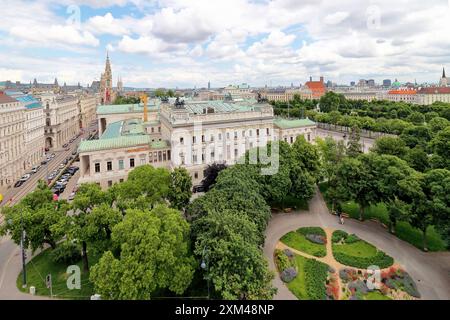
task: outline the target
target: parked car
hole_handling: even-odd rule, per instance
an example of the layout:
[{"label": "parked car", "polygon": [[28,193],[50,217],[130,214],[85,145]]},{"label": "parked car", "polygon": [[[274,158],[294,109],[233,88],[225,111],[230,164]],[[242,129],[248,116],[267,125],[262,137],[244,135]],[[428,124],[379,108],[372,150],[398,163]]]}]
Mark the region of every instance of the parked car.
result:
[{"label": "parked car", "polygon": [[73,166],[69,167],[70,170],[78,171],[79,169],[79,167]]},{"label": "parked car", "polygon": [[74,199],[76,194],[77,193],[73,192],[68,196],[68,200],[70,200],[70,201]]},{"label": "parked car", "polygon": [[68,181],[63,179],[61,179],[57,181],[56,185],[60,185],[65,187],[67,185]]},{"label": "parked car", "polygon": [[42,162],[41,160],[41,165],[43,165],[47,164],[48,161],[47,160],[43,160]]},{"label": "parked car", "polygon": [[38,166],[34,166],[31,170],[32,173],[37,173],[41,167],[39,164]]},{"label": "parked car", "polygon": [[67,143],[63,145],[63,149],[64,148],[68,147],[68,143]]},{"label": "parked car", "polygon": [[20,181],[17,181],[14,185],[15,188],[17,188],[23,185],[24,181],[18,180]]},{"label": "parked car", "polygon": [[74,156],[77,154],[77,150],[74,150],[72,153],[73,157]]},{"label": "parked car", "polygon": [[55,153],[52,153],[50,157],[53,158],[56,156]]},{"label": "parked car", "polygon": [[63,169],[64,168],[66,164],[62,163],[59,165],[59,169]]}]

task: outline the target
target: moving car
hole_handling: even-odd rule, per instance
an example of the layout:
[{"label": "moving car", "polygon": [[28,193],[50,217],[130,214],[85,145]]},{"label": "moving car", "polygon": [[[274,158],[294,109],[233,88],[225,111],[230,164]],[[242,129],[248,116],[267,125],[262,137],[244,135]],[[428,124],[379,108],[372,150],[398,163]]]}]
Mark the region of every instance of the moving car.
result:
[{"label": "moving car", "polygon": [[16,188],[17,188],[21,186],[23,186],[21,185],[25,182],[20,180],[18,181],[14,184],[15,189]]},{"label": "moving car", "polygon": [[64,168],[66,164],[62,163],[59,165],[59,169],[63,169]]},{"label": "moving car", "polygon": [[28,180],[31,176],[31,174],[25,174],[25,175],[21,177],[20,181],[23,181],[24,182]]},{"label": "moving car", "polygon": [[68,143],[67,143],[63,145],[63,149],[64,148],[68,147]]}]

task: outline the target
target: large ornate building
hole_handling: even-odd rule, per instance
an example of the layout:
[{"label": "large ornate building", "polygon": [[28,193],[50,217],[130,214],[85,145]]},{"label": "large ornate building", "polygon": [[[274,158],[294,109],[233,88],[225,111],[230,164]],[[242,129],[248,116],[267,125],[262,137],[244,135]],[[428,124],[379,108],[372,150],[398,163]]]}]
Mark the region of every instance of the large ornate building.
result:
[{"label": "large ornate building", "polygon": [[101,104],[106,105],[110,104],[113,102],[114,98],[114,94],[112,86],[112,74],[110,61],[109,56],[109,54],[107,54],[105,69],[105,71],[101,76],[99,92],[101,97]]},{"label": "large ornate building", "polygon": [[247,150],[264,145],[270,141],[282,140],[292,144],[300,134],[310,141],[314,141],[316,133],[316,124],[308,119],[296,120],[278,119],[274,117],[273,108],[267,103],[258,103],[254,100],[224,101],[192,101],[168,103],[150,102],[146,108],[141,105],[114,105],[97,107],[100,137],[98,140],[82,141],[79,147],[80,159],[80,183],[94,182],[106,188],[116,183],[127,179],[128,173],[136,167],[145,164],[172,169],[176,167],[185,167],[191,175],[194,186],[199,186],[204,176],[205,167],[214,162],[225,162],[232,165],[244,155]]}]

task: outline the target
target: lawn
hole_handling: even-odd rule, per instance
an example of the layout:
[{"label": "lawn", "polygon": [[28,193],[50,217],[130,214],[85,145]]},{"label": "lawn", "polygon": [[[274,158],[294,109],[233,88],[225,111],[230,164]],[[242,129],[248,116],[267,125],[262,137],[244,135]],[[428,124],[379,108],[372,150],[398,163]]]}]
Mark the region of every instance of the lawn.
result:
[{"label": "lawn", "polygon": [[[47,289],[45,283],[45,279],[48,274],[51,274],[53,286],[53,295],[55,298],[70,299],[89,299],[93,292],[93,287],[89,280],[89,275],[82,272],[82,262],[77,263],[81,270],[81,289],[68,290],[66,282],[68,275],[66,272],[68,265],[62,264],[55,264],[50,257],[51,249],[47,249],[35,257],[26,265],[27,277],[27,288],[22,289],[23,279],[22,271],[17,278],[17,287],[22,291],[28,293],[30,286],[34,286],[36,289],[36,295],[46,296],[50,296],[50,289]],[[88,254],[90,268],[98,261],[99,257]]]},{"label": "lawn", "polygon": [[[397,223],[395,231],[397,237],[411,244],[420,249],[423,248],[422,232],[419,230],[411,226],[408,222],[401,221]],[[389,225],[388,211],[384,203],[371,206],[365,211],[365,219],[375,219],[386,225]],[[432,225],[427,230],[427,244],[429,251],[445,251],[447,250],[445,242]],[[352,218],[359,219],[359,207],[355,202],[351,201],[342,204],[343,211],[348,214]],[[326,200],[325,193],[327,187],[326,182],[319,185],[320,189]],[[329,208],[331,208],[329,201],[326,201]]]},{"label": "lawn", "polygon": [[284,235],[280,240],[281,242],[290,247],[299,251],[318,257],[322,257],[326,256],[326,245],[324,244],[313,243],[305,237],[305,235],[300,232],[301,228],[300,230],[290,232]]},{"label": "lawn", "polygon": [[[333,232],[332,242],[333,240],[332,248],[335,259],[339,262],[345,265],[358,268],[366,268],[372,265],[379,266],[380,270],[386,268],[392,265],[394,261],[393,258],[387,255],[382,251],[377,249],[376,247],[365,241],[360,239],[354,235],[349,235],[345,232],[341,230],[337,230]],[[343,235],[340,241],[338,235]]]},{"label": "lawn", "polygon": [[373,292],[369,292],[365,295],[364,296],[364,300],[393,300],[389,297],[384,295],[378,291],[371,291]]},{"label": "lawn", "polygon": [[364,241],[357,241],[357,242],[349,244],[341,245],[335,245],[333,248],[334,252],[342,252],[348,255],[355,257],[369,258],[375,256],[377,253],[377,249],[372,245]]}]

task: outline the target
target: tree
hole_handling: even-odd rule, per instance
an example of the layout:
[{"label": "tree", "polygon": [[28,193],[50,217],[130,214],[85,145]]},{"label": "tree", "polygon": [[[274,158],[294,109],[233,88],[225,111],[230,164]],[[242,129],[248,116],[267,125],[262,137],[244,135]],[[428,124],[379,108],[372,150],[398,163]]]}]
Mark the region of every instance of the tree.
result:
[{"label": "tree", "polygon": [[63,201],[53,201],[52,193],[48,187],[43,181],[39,181],[36,189],[32,192],[28,194],[16,205],[12,207],[3,207],[2,211],[5,223],[0,226],[0,235],[10,234],[14,242],[19,245],[22,237],[22,230],[25,230],[24,246],[30,248],[34,251],[42,247],[46,244],[50,245],[53,249],[57,247],[57,242],[64,236],[64,232],[54,228],[65,217],[68,210],[67,202]]},{"label": "tree", "polygon": [[170,175],[171,178],[169,190],[168,197],[172,207],[179,210],[184,210],[189,203],[192,195],[192,179],[188,172],[185,168],[175,168]]},{"label": "tree", "polygon": [[417,145],[419,145],[423,148],[425,149],[426,148],[428,143],[431,139],[431,132],[429,128],[425,126],[412,126],[412,127],[405,128],[400,136],[400,137],[406,144],[409,148],[413,148]]},{"label": "tree", "polygon": [[[424,192],[427,198],[425,210],[427,210],[427,213],[432,215],[433,223],[439,232],[448,240],[449,236],[450,224],[450,171],[445,169],[437,169],[435,170],[431,170],[426,173],[424,179]],[[424,248],[426,248],[426,239],[424,239]],[[424,232],[424,238],[427,236]]]},{"label": "tree", "polygon": [[418,112],[413,112],[408,116],[406,120],[416,125],[423,125],[425,121],[425,117],[422,113]]},{"label": "tree", "polygon": [[306,140],[303,136],[299,136],[293,144],[291,148],[292,158],[291,167],[299,167],[303,169],[307,172],[317,181],[319,177],[320,173],[320,157],[318,147],[306,141]]},{"label": "tree", "polygon": [[434,117],[436,118],[432,118],[428,123],[429,127],[430,127],[433,134],[435,134],[449,126],[450,126],[450,121],[444,118],[440,117]]},{"label": "tree", "polygon": [[216,181],[218,174],[223,170],[227,168],[226,164],[224,163],[217,163],[215,162],[207,166],[204,173],[204,178],[202,181],[202,186],[204,187],[205,191],[205,192],[209,191]]},{"label": "tree", "polygon": [[362,153],[362,147],[360,143],[360,130],[358,126],[353,126],[351,130],[350,137],[347,146],[347,155],[350,157],[356,157],[360,154]]},{"label": "tree", "polygon": [[47,244],[53,249],[55,249],[59,240],[64,236],[64,232],[54,228],[66,215],[69,206],[64,202],[49,203],[41,204],[34,209],[22,203],[12,207],[5,207],[2,211],[6,222],[0,228],[0,235],[10,234],[13,240],[16,244],[20,245],[22,236],[22,230],[25,230],[24,247],[31,248],[33,252]]},{"label": "tree", "polygon": [[440,157],[440,163],[442,168],[450,169],[450,126],[442,130],[437,133],[430,143],[430,147],[433,152],[435,156]]},{"label": "tree", "polygon": [[330,112],[334,110],[339,110],[340,106],[345,104],[346,100],[344,96],[340,94],[337,94],[333,92],[327,92],[325,95],[320,98],[320,111],[326,113]]},{"label": "tree", "polygon": [[111,236],[113,227],[123,220],[123,215],[117,210],[106,204],[102,204],[99,206],[94,208],[86,217],[86,226],[80,231],[84,234],[82,238],[91,245],[98,252],[103,252],[107,250],[111,247]]},{"label": "tree", "polygon": [[167,95],[164,89],[156,89],[155,94],[155,95],[157,98],[161,98],[167,96]]},{"label": "tree", "polygon": [[400,158],[404,158],[408,150],[404,141],[398,137],[384,136],[377,139],[371,151],[381,155],[383,154],[396,156]]},{"label": "tree", "polygon": [[359,205],[360,213],[360,220],[364,220],[364,213],[370,204],[377,203],[379,199],[376,181],[365,162],[362,154],[359,158],[346,158],[342,161],[337,170],[336,178],[339,182],[334,193],[339,199],[354,200]]},{"label": "tree", "polygon": [[73,239],[81,242],[82,248],[83,271],[88,272],[89,270],[89,265],[87,253],[87,241],[90,239],[84,229],[88,225],[87,216],[94,208],[103,204],[106,200],[106,194],[102,191],[100,186],[94,183],[82,184],[79,189],[72,203],[74,214],[66,219],[65,224],[62,228],[67,230],[68,236]]},{"label": "tree", "polygon": [[427,154],[423,148],[418,145],[412,149],[409,149],[405,157],[405,159],[409,164],[411,167],[418,171],[423,172],[424,172],[430,167],[428,155]]},{"label": "tree", "polygon": [[193,227],[196,231],[195,254],[200,258],[206,258],[208,262],[208,269],[205,277],[210,279],[216,291],[222,299],[271,299],[276,290],[270,285],[274,275],[268,270],[267,262],[258,247],[259,239],[257,227],[246,215],[241,214],[237,211],[220,211],[212,210],[209,214],[196,221]]},{"label": "tree", "polygon": [[182,294],[190,284],[193,277],[195,261],[189,251],[189,235],[190,229],[188,224],[181,216],[179,211],[171,209],[164,205],[157,205],[151,210],[145,211],[130,209],[123,220],[112,229],[112,240],[119,252],[116,258],[111,251],[106,252],[99,261],[92,269],[90,279],[93,283],[96,291],[105,299],[150,299],[156,290],[167,289],[177,294]]},{"label": "tree", "polygon": [[161,203],[165,203],[169,195],[170,177],[170,172],[164,168],[160,168],[156,169],[149,165],[143,165],[134,169],[129,173],[127,181],[114,185],[107,191],[107,197],[112,198],[117,207],[124,213],[129,208],[139,209],[143,210],[150,209],[154,206]]}]

